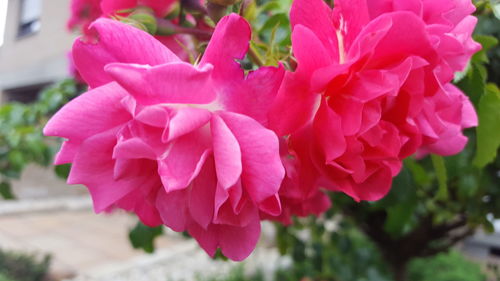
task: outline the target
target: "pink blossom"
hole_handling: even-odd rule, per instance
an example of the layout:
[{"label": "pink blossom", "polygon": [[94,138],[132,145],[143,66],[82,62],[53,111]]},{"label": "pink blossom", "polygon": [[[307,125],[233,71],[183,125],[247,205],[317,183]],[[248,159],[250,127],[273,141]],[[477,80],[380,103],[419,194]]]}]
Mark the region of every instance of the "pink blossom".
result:
[{"label": "pink blossom", "polygon": [[188,231],[211,256],[219,247],[229,259],[241,260],[248,256],[256,245],[260,232],[260,212],[276,217],[282,212],[278,192],[285,172],[280,159],[278,137],[266,128],[269,105],[280,85],[284,72],[282,67],[263,67],[246,75],[237,62],[245,56],[250,38],[250,27],[243,18],[233,14],[220,21],[200,63],[196,67],[183,62],[161,43],[148,34],[127,25],[107,19],[99,19],[91,27],[98,35],[99,41],[94,43],[77,40],[73,48],[75,63],[82,76],[92,89],[67,104],[50,120],[44,130],[45,135],[67,138],[56,158],[56,164],[73,163],[68,183],[86,185],[91,193],[96,213],[117,207],[136,213],[143,223],[152,226],[164,224],[176,231]]},{"label": "pink blossom", "polygon": [[110,15],[114,14],[118,12],[143,6],[147,7],[152,9],[158,17],[165,17],[173,4],[177,2],[177,0],[101,0],[101,9],[105,15]]},{"label": "pink blossom", "polygon": [[[293,216],[306,217],[310,215],[314,215],[318,216],[325,212],[332,206],[329,198],[324,191],[320,189],[320,178],[308,154],[303,151],[294,151],[287,147],[287,141],[283,138],[280,144],[281,156],[283,164],[285,168],[286,174],[279,191],[279,195],[281,200],[282,212],[279,216],[273,216],[265,213],[261,213],[261,218],[277,221],[285,225],[291,225]],[[300,135],[295,138],[295,142],[302,142],[307,141],[307,132],[302,131]],[[299,143],[292,145],[299,149],[307,146]],[[302,157],[298,157],[300,153]]]},{"label": "pink blossom", "polygon": [[[95,20],[100,17],[105,17],[112,18],[118,14],[121,16],[128,16],[130,12],[134,9],[142,7],[150,8],[158,18],[157,20],[162,20],[175,27],[178,24],[176,20],[166,20],[162,19],[171,11],[173,6],[178,0],[87,0],[72,0],[72,12],[70,20],[68,22],[68,28],[73,29],[78,28],[80,32],[88,37],[88,40],[94,40],[96,35],[91,33],[88,26]],[[177,34],[168,36],[160,35],[155,37],[184,61],[189,61],[190,55],[195,53],[190,35],[185,34]],[[202,29],[210,33],[214,29],[202,26]],[[200,37],[201,40],[207,40],[210,38]]]},{"label": "pink blossom", "polygon": [[[395,1],[337,0],[333,10],[321,0],[295,0],[291,9],[292,39],[293,51],[299,65],[294,73],[287,73],[270,116],[271,127],[281,135],[291,134],[289,138],[292,149],[305,152],[297,156],[311,158],[326,187],[332,190],[345,192],[356,200],[378,200],[390,190],[393,177],[399,173],[402,159],[415,153],[423,143],[423,130],[416,121],[434,97],[443,93],[443,87],[453,78],[453,71],[458,70],[478,47],[470,38],[471,18],[466,16],[471,12],[467,4],[444,9],[444,5],[438,5],[442,10],[432,10],[433,5],[425,5],[424,12],[417,13],[410,9],[387,10],[389,6],[411,6],[415,1]],[[436,139],[426,139],[425,142],[440,142],[441,135]],[[458,27],[465,21],[469,23],[462,29]],[[297,138],[308,140],[296,142]],[[294,142],[303,147],[294,147]],[[308,132],[304,137],[302,131]]]},{"label": "pink blossom", "polygon": [[100,0],[72,0],[70,10],[71,8],[71,14],[70,18],[67,23],[67,28],[71,30],[75,29],[79,29],[83,31],[82,33],[86,33],[90,24],[96,19],[100,17],[102,13],[100,5]]},{"label": "pink blossom", "polygon": [[422,145],[418,151],[418,155],[421,157],[429,153],[433,153],[445,156],[453,155],[458,153],[463,150],[468,140],[462,133],[463,129],[478,126],[478,118],[473,106],[468,98],[456,87],[451,84],[446,84],[439,93],[431,97],[425,99],[423,109],[420,115],[414,119],[422,133],[423,137]]},{"label": "pink blossom", "polygon": [[471,15],[475,10],[473,3],[469,0],[457,0],[435,1],[431,0],[415,1],[409,1],[379,0],[377,1],[368,1],[367,9],[371,19],[385,13],[403,11],[411,12],[421,18],[425,25],[425,28],[434,47],[443,59],[442,72],[449,74],[458,71],[462,71],[473,54],[480,49],[480,44],[473,41],[471,36],[478,19]]}]

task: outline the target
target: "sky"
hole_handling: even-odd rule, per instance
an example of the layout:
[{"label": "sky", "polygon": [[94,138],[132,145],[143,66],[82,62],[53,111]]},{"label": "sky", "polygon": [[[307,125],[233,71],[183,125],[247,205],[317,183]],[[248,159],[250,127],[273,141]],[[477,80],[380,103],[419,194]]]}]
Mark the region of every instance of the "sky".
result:
[{"label": "sky", "polygon": [[4,35],[5,27],[7,12],[7,6],[8,0],[0,0],[0,46],[2,46],[4,41]]}]

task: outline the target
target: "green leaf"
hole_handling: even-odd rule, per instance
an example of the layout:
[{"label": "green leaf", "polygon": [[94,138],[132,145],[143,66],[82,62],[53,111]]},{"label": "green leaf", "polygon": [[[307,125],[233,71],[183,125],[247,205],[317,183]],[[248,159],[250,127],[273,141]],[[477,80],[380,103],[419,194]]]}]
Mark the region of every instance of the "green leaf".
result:
[{"label": "green leaf", "polygon": [[12,189],[10,183],[8,182],[4,182],[0,183],[0,194],[4,199],[9,200],[15,199],[15,197],[13,193],[12,194]]},{"label": "green leaf", "polygon": [[256,18],[258,14],[257,5],[255,1],[251,1],[250,4],[247,5],[244,11],[244,18],[247,19],[248,22],[253,22]]},{"label": "green leaf", "polygon": [[475,62],[488,63],[489,61],[487,54],[488,51],[492,48],[498,44],[498,39],[492,36],[482,35],[475,35],[473,39],[482,45],[482,49],[478,52],[472,57],[472,61]]},{"label": "green leaf", "polygon": [[437,180],[438,180],[439,188],[438,192],[436,196],[436,199],[441,200],[447,200],[448,198],[447,172],[445,163],[443,157],[436,155],[432,154],[431,157],[435,172],[436,172]]},{"label": "green leaf", "polygon": [[393,237],[399,237],[407,231],[410,230],[413,223],[412,218],[417,204],[417,199],[416,188],[411,173],[407,167],[404,167],[398,176],[394,179],[392,188],[388,196],[387,196],[378,203],[378,207],[386,208],[387,212],[387,218],[384,225],[384,230],[389,233]]},{"label": "green leaf", "polygon": [[138,222],[136,226],[129,232],[129,240],[131,241],[132,245],[135,249],[141,249],[148,253],[152,253],[155,249],[154,244],[154,239],[162,234],[163,230],[162,226],[156,227],[149,227],[145,225],[140,222]]},{"label": "green leaf", "polygon": [[499,146],[500,148],[500,92],[497,86],[493,84],[488,84],[486,87],[484,96],[480,100],[478,111],[479,119],[479,125],[477,128],[477,149],[474,161],[474,165],[481,169],[495,160]]},{"label": "green leaf", "polygon": [[429,176],[427,172],[422,165],[419,164],[415,159],[410,157],[404,160],[404,166],[408,168],[412,175],[413,179],[417,185],[422,186],[426,186],[431,184],[432,180]]},{"label": "green leaf", "polygon": [[128,17],[140,23],[144,26],[145,26],[147,32],[153,35],[155,35],[158,29],[158,26],[155,18],[153,15],[146,13],[136,13],[138,14],[133,14]]},{"label": "green leaf", "polygon": [[61,165],[56,165],[54,168],[55,172],[58,177],[62,179],[66,179],[68,178],[71,167],[71,164],[65,164]]}]

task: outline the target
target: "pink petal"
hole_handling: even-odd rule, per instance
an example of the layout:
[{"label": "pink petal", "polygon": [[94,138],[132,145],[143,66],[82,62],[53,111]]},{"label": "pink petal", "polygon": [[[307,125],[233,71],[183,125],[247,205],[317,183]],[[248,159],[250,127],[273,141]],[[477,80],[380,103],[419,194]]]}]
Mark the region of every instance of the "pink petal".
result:
[{"label": "pink petal", "polygon": [[218,183],[223,187],[227,189],[235,184],[240,178],[242,171],[242,157],[240,147],[237,140],[231,131],[224,122],[218,115],[214,114],[210,124],[213,143],[214,154]]},{"label": "pink petal", "polygon": [[166,193],[166,191],[161,188],[158,192],[156,202],[156,206],[162,219],[164,224],[173,230],[179,232],[185,231],[187,226],[188,217],[187,202],[187,190],[179,190]]},{"label": "pink petal", "polygon": [[359,198],[359,200],[370,201],[375,201],[379,200],[385,196],[389,191],[391,187],[392,183],[393,176],[391,170],[387,168],[381,168],[367,179],[360,183],[353,183],[352,187],[355,193],[356,194],[350,195],[354,198]]},{"label": "pink petal", "polygon": [[263,127],[256,121],[246,116],[234,113],[226,112],[219,112],[219,114],[238,141],[240,146],[243,168],[242,177],[242,183],[247,192],[255,202],[261,202],[277,193],[284,177],[285,172],[279,154],[279,144],[277,136],[271,131]]},{"label": "pink petal", "polygon": [[119,141],[114,148],[113,153],[113,159],[137,159],[144,158],[149,159],[156,160],[156,155],[153,149],[146,143],[140,138],[132,138],[123,141]]},{"label": "pink petal", "polygon": [[208,140],[208,134],[198,130],[179,138],[174,141],[165,156],[159,160],[159,169],[158,171],[162,179],[162,181],[167,192],[187,188],[191,182],[198,174],[210,152]]},{"label": "pink petal", "polygon": [[290,21],[294,32],[297,25],[302,25],[312,31],[317,36],[319,40],[330,55],[331,58],[338,61],[339,55],[336,31],[333,22],[332,11],[323,0],[294,0],[292,6],[290,13]]},{"label": "pink petal", "polygon": [[377,45],[373,51],[374,56],[372,58],[373,62],[387,63],[405,59],[410,55],[418,56],[430,60],[435,60],[436,56],[435,52],[430,42],[423,22],[414,14],[410,12],[398,12],[383,15],[372,21],[365,27],[359,37],[362,38],[366,36],[370,37],[371,33],[379,29],[378,25],[382,24],[391,23],[390,27],[384,37]]},{"label": "pink petal", "polygon": [[127,178],[119,180],[114,180],[113,171],[114,162],[111,157],[113,147],[116,143],[116,130],[110,130],[91,137],[83,142],[79,150],[74,159],[68,180],[68,184],[82,184],[87,186],[94,202],[94,211],[101,212],[130,192],[141,185],[146,179],[142,177]]},{"label": "pink petal", "polygon": [[105,15],[111,15],[119,11],[129,9],[135,8],[137,4],[137,0],[101,0],[101,9]]},{"label": "pink petal", "polygon": [[341,125],[341,117],[329,108],[326,99],[322,98],[321,105],[317,113],[313,124],[315,135],[323,150],[326,162],[329,162],[335,159],[344,153],[346,149],[346,144]]},{"label": "pink petal", "polygon": [[202,127],[208,123],[212,117],[212,115],[210,111],[203,109],[196,108],[190,107],[181,107],[173,110],[173,114],[170,121],[169,126],[162,137],[163,141],[169,142],[190,132]]},{"label": "pink petal", "polygon": [[220,96],[220,101],[224,106],[225,110],[246,115],[254,119],[263,125],[267,125],[268,121],[268,115],[272,102],[275,98],[284,76],[285,72],[284,66],[280,64],[279,67],[262,67],[255,71],[250,72],[244,80],[229,91],[222,92]]},{"label": "pink petal", "polygon": [[370,20],[369,12],[367,3],[373,0],[335,0],[333,13],[335,18],[334,18],[337,27],[340,31],[343,37],[342,41],[345,51],[349,49],[352,43],[360,32],[367,24]]},{"label": "pink petal", "polygon": [[255,248],[260,236],[260,221],[258,215],[256,215],[255,219],[249,223],[246,227],[239,227],[224,225],[220,225],[218,230],[219,242],[222,253],[231,260],[236,261],[242,261],[250,255]]},{"label": "pink petal", "polygon": [[314,94],[310,92],[308,84],[307,77],[301,77],[295,73],[287,72],[281,87],[269,113],[269,127],[275,131],[280,136],[286,135],[296,131],[303,127],[307,122],[311,121],[317,105],[320,99],[319,95]]},{"label": "pink petal", "polygon": [[98,19],[90,26],[97,33],[98,43],[84,42],[83,39],[77,39],[74,44],[72,52],[75,64],[83,79],[93,88],[107,83],[111,81],[110,76],[104,72],[105,65],[116,62],[119,63],[130,63],[150,65],[157,65],[172,62],[180,61],[178,57],[149,34],[129,25],[114,20],[106,19]]},{"label": "pink petal", "polygon": [[167,127],[170,121],[169,110],[163,106],[160,105],[156,106],[148,106],[143,108],[135,117],[135,119],[145,124],[156,127],[163,128]]},{"label": "pink petal", "polygon": [[[120,102],[127,94],[117,83],[110,83],[98,88],[94,89],[79,96],[67,104],[60,110],[49,120],[44,129],[44,134],[50,136],[57,136],[66,138],[76,142],[81,141],[96,134],[110,129],[129,121],[131,118],[130,114],[124,109]],[[113,118],[108,117],[113,116]]]},{"label": "pink petal", "polygon": [[[298,67],[298,71],[310,72],[310,76],[314,70],[331,65],[339,58],[333,57],[323,45],[323,41],[310,29],[300,24],[295,26],[292,35],[293,53],[299,63]],[[313,54],[310,50],[314,50]]]},{"label": "pink petal", "polygon": [[196,68],[190,64],[182,62],[175,62],[154,66],[113,63],[109,64],[105,67],[106,72],[110,75],[128,91],[131,95],[135,97],[138,103],[147,105],[163,103],[184,103],[207,104],[213,101],[217,95],[210,79],[212,72],[212,66],[207,64],[200,68]]},{"label": "pink petal", "polygon": [[199,65],[210,64],[214,66],[213,78],[218,82],[223,83],[222,86],[228,81],[242,79],[244,76],[244,72],[237,60],[242,60],[247,52],[251,35],[251,30],[249,25],[245,19],[235,14],[231,14],[221,19],[217,25],[207,48]]},{"label": "pink petal", "polygon": [[266,213],[272,216],[277,216],[281,214],[282,210],[280,199],[278,194],[275,194],[275,195],[268,198],[263,201],[259,204],[259,208],[261,211]]},{"label": "pink petal", "polygon": [[196,239],[196,240],[203,249],[209,256],[214,257],[215,254],[218,247],[219,232],[218,231],[217,225],[212,224],[211,223],[207,229],[203,228],[196,223],[191,223],[189,227],[188,231],[191,236]]},{"label": "pink petal", "polygon": [[81,143],[77,141],[72,141],[68,140],[63,142],[59,151],[55,156],[54,165],[59,165],[73,162],[74,157],[78,151],[79,147]]},{"label": "pink petal", "polygon": [[215,192],[217,184],[217,179],[215,175],[214,159],[210,157],[205,163],[198,176],[193,181],[191,189],[189,193],[189,209],[191,216],[202,228],[207,229],[213,218],[214,210],[214,204]]}]

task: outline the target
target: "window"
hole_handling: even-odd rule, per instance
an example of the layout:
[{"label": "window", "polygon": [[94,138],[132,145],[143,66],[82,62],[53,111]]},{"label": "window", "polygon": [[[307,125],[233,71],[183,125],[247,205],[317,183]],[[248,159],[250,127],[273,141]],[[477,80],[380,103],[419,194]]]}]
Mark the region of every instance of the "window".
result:
[{"label": "window", "polygon": [[39,94],[43,89],[52,83],[41,83],[39,84],[35,84],[12,89],[8,89],[4,91],[5,95],[3,99],[6,102],[15,102],[26,103],[24,104],[35,102],[38,98]]},{"label": "window", "polygon": [[35,33],[40,30],[40,20],[42,8],[42,0],[21,0],[20,18],[18,32],[18,37],[23,37]]}]

